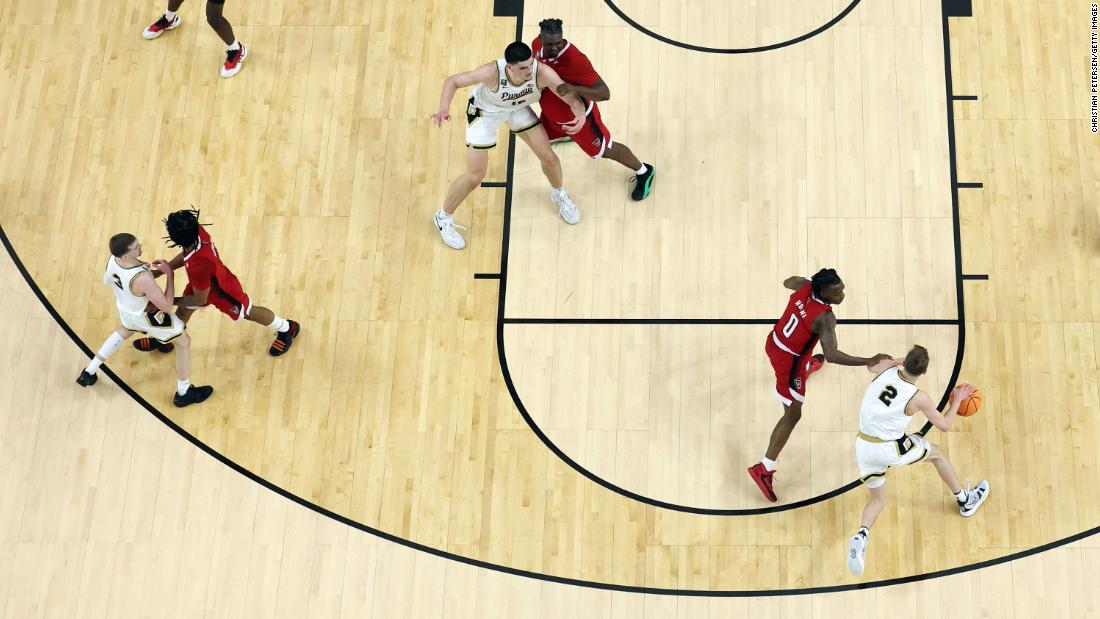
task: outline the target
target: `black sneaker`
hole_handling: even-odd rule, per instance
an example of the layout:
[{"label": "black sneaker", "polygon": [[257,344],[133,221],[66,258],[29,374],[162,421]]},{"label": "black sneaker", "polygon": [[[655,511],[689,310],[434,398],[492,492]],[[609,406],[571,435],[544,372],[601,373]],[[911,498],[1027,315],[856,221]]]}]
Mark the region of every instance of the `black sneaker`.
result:
[{"label": "black sneaker", "polygon": [[83,387],[87,387],[96,384],[98,378],[97,374],[89,374],[86,370],[82,370],[81,373],[76,380],[76,383]]},{"label": "black sneaker", "polygon": [[653,165],[646,163],[647,170],[646,173],[641,175],[636,175],[630,179],[635,185],[633,190],[631,196],[634,201],[640,201],[650,195],[652,183],[655,177],[655,169]]},{"label": "black sneaker", "polygon": [[213,386],[197,386],[191,385],[185,394],[181,396],[178,392],[174,395],[173,402],[175,406],[181,408],[189,405],[204,402],[213,392]]},{"label": "black sneaker", "polygon": [[276,334],[276,338],[271,345],[269,349],[269,355],[276,357],[286,353],[290,348],[294,339],[300,334],[300,324],[292,320],[288,320],[289,324],[289,329],[285,332],[280,332]]},{"label": "black sneaker", "polygon": [[163,343],[148,337],[144,337],[138,339],[133,342],[133,347],[142,352],[146,352],[157,351],[161,353],[168,353],[174,351],[174,344],[168,343]]}]

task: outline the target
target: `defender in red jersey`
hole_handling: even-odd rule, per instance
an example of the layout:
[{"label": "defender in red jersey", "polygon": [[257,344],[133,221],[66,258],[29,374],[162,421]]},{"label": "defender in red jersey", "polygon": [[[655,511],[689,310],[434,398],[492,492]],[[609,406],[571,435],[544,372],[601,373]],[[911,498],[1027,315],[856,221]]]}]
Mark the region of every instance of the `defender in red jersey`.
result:
[{"label": "defender in red jersey", "polygon": [[[772,487],[775,468],[775,461],[801,416],[801,407],[805,399],[806,379],[826,361],[847,366],[871,366],[892,356],[882,353],[870,358],[854,357],[839,350],[835,331],[836,319],[831,306],[840,303],[845,299],[844,284],[834,269],[822,269],[809,280],[796,276],[784,280],[784,286],[793,291],[784,312],[768,335],[765,348],[776,377],[775,394],[784,407],[784,414],[773,430],[765,458],[747,470],[768,501],[776,502],[777,498]],[[813,351],[820,340],[824,355],[814,356]]]},{"label": "defender in red jersey", "polygon": [[[547,19],[540,22],[540,35],[533,41],[531,46],[537,60],[553,68],[564,82],[555,89],[545,88],[539,103],[541,121],[551,141],[573,140],[591,158],[610,158],[635,172],[632,199],[640,201],[649,195],[655,176],[653,165],[642,163],[626,145],[614,142],[610,132],[602,121],[597,102],[610,100],[610,90],[584,54],[563,37],[562,19]],[[579,133],[567,135],[561,127],[574,119],[571,108],[560,97],[570,93],[578,95],[586,109],[587,118]]]},{"label": "defender in red jersey", "polygon": [[[272,328],[275,332],[276,338],[268,350],[271,356],[280,356],[288,350],[300,331],[300,325],[295,321],[281,318],[265,307],[254,305],[237,278],[221,260],[216,247],[198,219],[200,211],[192,209],[174,212],[164,220],[171,246],[181,247],[182,251],[167,264],[172,271],[184,266],[189,280],[182,297],[174,298],[178,308],[177,315],[185,324],[196,309],[211,305],[235,321],[245,319]],[[134,343],[135,348],[144,351],[159,349],[158,343],[143,338]],[[164,261],[154,261],[154,267]]]}]

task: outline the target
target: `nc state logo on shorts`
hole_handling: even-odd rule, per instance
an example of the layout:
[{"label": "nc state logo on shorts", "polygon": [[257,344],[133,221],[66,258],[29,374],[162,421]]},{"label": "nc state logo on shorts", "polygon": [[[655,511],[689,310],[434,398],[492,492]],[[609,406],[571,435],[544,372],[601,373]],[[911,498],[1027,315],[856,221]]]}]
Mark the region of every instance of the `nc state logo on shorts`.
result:
[{"label": "nc state logo on shorts", "polygon": [[235,306],[235,307],[232,308],[232,313],[236,315],[237,314],[239,314],[240,308]]},{"label": "nc state logo on shorts", "polygon": [[601,140],[599,138],[592,140],[592,145],[594,146],[598,146],[601,144]]},{"label": "nc state logo on shorts", "polygon": [[802,379],[799,377],[795,377],[793,381],[793,384],[796,389],[801,389],[802,387]]}]

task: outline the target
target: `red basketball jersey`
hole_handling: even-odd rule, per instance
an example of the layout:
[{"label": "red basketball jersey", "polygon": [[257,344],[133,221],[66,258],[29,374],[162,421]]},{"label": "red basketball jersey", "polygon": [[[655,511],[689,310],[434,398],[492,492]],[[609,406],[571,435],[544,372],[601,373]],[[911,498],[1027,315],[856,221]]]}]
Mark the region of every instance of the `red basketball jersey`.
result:
[{"label": "red basketball jersey", "polygon": [[199,227],[199,246],[184,255],[184,265],[190,285],[197,289],[210,289],[212,285],[222,290],[235,290],[240,287],[236,277],[224,264],[221,260],[210,236],[203,227]]},{"label": "red basketball jersey", "polygon": [[[540,38],[536,37],[531,45],[536,61],[544,63],[555,71],[564,82],[588,87],[597,83],[601,78],[587,57],[570,42],[566,42],[563,50],[554,58],[544,57]],[[543,114],[549,120],[557,122],[568,122],[574,118],[574,114],[567,104],[549,89],[545,89],[539,103]],[[582,99],[588,111],[593,104]]]},{"label": "red basketball jersey", "polygon": [[799,356],[810,354],[818,342],[819,336],[812,331],[813,322],[822,312],[831,311],[831,306],[812,295],[812,285],[808,283],[792,293],[784,312],[773,328],[772,337],[777,344],[786,351]]}]

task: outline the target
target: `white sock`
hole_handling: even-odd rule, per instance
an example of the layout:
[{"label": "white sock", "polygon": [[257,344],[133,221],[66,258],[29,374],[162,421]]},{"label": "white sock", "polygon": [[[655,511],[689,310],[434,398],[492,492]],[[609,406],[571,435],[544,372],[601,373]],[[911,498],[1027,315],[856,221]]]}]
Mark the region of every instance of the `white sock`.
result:
[{"label": "white sock", "polygon": [[957,501],[961,503],[965,503],[968,498],[968,494],[965,488],[964,488],[954,495]]},{"label": "white sock", "polygon": [[766,470],[771,471],[775,471],[775,461],[764,457],[761,461]]},{"label": "white sock", "polygon": [[560,186],[562,187],[556,187],[552,188],[553,192],[557,195],[560,196],[565,194],[564,186]]},{"label": "white sock", "polygon": [[176,13],[172,11],[165,11],[164,16],[168,22],[172,22],[175,18],[176,17]]},{"label": "white sock", "polygon": [[640,176],[646,174],[648,170],[647,166],[643,163],[640,168],[636,170],[636,174]]},{"label": "white sock", "polygon": [[451,218],[453,215],[445,212],[445,210],[441,208],[437,213],[436,216],[440,219],[444,219]]},{"label": "white sock", "polygon": [[271,324],[267,325],[270,328],[274,329],[276,332],[283,333],[287,332],[289,329],[289,321],[286,320],[276,315],[273,320]]},{"label": "white sock", "polygon": [[117,332],[113,332],[107,339],[98,351],[96,356],[89,363],[85,371],[94,375],[105,360],[118,350],[124,340]]},{"label": "white sock", "polygon": [[184,380],[177,380],[177,391],[178,395],[185,396],[191,384],[189,378]]},{"label": "white sock", "polygon": [[865,539],[868,537],[869,533],[869,529],[865,526],[861,526],[857,534],[861,534]]},{"label": "white sock", "polygon": [[228,46],[227,45],[227,50],[231,51],[240,49],[240,42],[235,40],[233,43]]}]

